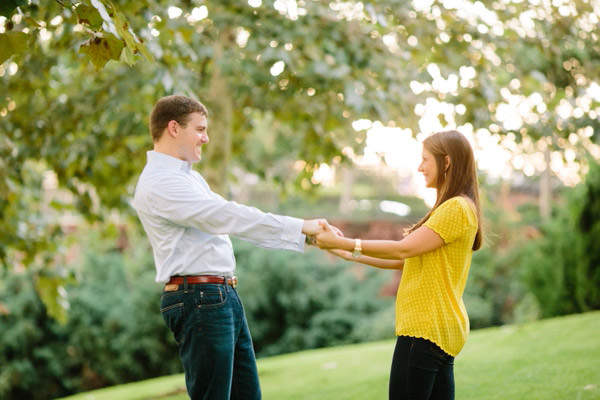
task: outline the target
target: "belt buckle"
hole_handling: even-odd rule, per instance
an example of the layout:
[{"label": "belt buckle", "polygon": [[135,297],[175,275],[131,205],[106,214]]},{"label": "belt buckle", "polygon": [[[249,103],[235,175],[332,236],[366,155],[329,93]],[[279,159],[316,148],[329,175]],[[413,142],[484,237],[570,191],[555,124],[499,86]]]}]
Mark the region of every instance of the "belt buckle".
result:
[{"label": "belt buckle", "polygon": [[179,287],[179,285],[177,284],[166,284],[164,288],[164,291],[169,292],[177,291]]}]

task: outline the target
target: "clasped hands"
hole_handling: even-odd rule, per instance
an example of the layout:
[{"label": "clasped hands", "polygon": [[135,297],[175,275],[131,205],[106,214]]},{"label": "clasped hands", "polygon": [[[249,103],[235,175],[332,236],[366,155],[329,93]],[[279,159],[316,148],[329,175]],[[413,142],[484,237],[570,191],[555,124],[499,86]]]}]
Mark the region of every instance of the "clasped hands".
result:
[{"label": "clasped hands", "polygon": [[340,229],[332,225],[330,225],[326,219],[314,219],[304,221],[303,231],[307,236],[307,243],[314,245],[322,249],[332,249],[339,248],[340,244],[340,239],[344,237],[344,236]]}]

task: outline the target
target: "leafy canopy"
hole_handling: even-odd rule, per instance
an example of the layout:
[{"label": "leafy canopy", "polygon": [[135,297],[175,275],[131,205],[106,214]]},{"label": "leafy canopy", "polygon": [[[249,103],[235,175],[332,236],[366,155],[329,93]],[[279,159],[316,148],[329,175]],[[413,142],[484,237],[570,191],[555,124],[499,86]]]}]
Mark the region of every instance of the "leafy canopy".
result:
[{"label": "leafy canopy", "polygon": [[[63,229],[71,223],[64,219],[83,216],[91,221],[103,220],[113,210],[126,215],[135,177],[144,165],[144,152],[152,145],[146,127],[147,114],[156,100],[165,94],[180,93],[196,96],[209,107],[211,143],[201,167],[214,189],[227,195],[229,182],[237,168],[277,181],[285,191],[311,188],[311,176],[321,163],[340,164],[348,147],[357,150],[364,144],[364,133],[352,130],[351,122],[360,118],[376,119],[419,132],[426,122],[438,120],[440,127],[466,124],[495,133],[535,138],[550,137],[568,138],[582,130],[598,141],[598,82],[600,56],[597,5],[586,0],[568,2],[510,2],[501,0],[491,3],[386,0],[367,2],[312,1],[186,1],[175,4],[162,0],[128,2],[104,0],[4,1],[0,9],[0,180],[0,261],[5,267],[19,265],[39,269],[39,287],[57,293],[66,274]],[[557,140],[553,146],[567,146],[569,142]],[[432,114],[430,104],[443,105]]]}]

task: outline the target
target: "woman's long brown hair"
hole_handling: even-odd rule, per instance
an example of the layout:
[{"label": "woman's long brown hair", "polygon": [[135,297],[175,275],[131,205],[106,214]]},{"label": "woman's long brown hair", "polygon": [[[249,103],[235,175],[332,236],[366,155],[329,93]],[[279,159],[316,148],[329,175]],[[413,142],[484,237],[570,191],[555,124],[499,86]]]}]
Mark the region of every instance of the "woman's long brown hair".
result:
[{"label": "woman's long brown hair", "polygon": [[[409,229],[410,233],[425,223],[436,209],[445,201],[455,196],[466,196],[473,202],[476,212],[478,227],[472,248],[474,250],[480,249],[483,239],[483,235],[476,165],[473,152],[469,142],[461,133],[453,130],[434,134],[426,138],[423,142],[424,148],[434,156],[438,171],[436,184],[437,198],[433,208],[416,224]],[[446,170],[446,157],[451,161]]]}]

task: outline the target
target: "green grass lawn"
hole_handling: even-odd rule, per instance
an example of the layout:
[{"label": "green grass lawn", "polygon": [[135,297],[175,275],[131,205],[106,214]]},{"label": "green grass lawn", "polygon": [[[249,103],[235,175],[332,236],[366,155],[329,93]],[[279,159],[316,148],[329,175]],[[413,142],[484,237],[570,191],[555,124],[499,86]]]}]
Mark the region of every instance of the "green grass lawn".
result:
[{"label": "green grass lawn", "polygon": [[[456,400],[538,400],[545,399],[600,400],[600,311],[517,325],[472,331],[465,347],[455,361]],[[260,359],[258,364],[264,400],[371,400],[386,399],[389,368],[395,340],[307,351]],[[140,400],[144,399],[179,400],[187,399],[182,375],[175,375],[81,394],[65,398],[71,400]]]}]

